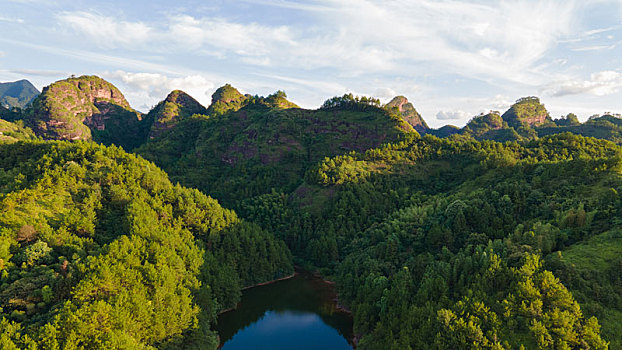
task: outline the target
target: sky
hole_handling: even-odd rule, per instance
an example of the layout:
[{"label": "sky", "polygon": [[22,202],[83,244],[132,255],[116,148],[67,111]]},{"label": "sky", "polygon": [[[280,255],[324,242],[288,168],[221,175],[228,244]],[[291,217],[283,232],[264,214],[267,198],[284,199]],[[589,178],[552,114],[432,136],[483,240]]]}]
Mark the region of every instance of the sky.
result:
[{"label": "sky", "polygon": [[71,75],[98,75],[119,87],[134,108],[146,112],[174,89],[182,89],[207,106],[215,89],[228,82],[244,93],[265,95],[284,89],[290,100],[305,108],[317,108],[328,98],[346,93],[378,97],[385,103],[398,94],[406,96],[432,128],[450,124],[461,126],[474,116],[492,110],[504,111],[521,96],[539,96],[554,119],[573,112],[583,120],[594,114],[622,113],[622,1],[524,0],[503,1],[419,0],[209,0],[130,0],[87,1],[83,0],[0,0],[0,82],[28,79],[39,89]]}]

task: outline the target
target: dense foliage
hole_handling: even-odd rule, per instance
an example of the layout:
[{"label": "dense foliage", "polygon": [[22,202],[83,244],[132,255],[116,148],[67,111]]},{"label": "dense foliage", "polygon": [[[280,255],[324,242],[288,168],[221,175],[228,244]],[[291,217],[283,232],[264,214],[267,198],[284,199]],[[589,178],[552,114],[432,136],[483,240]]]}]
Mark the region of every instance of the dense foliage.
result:
[{"label": "dense foliage", "polygon": [[247,102],[248,96],[242,95],[239,91],[229,84],[227,84],[217,89],[212,95],[212,101],[207,111],[207,114],[212,115],[220,115],[230,111],[236,111],[243,107]]},{"label": "dense foliage", "polygon": [[242,287],[292,274],[291,257],[287,248],[270,234],[251,224],[240,221],[232,211],[224,209],[214,200],[197,191],[170,184],[165,173],[152,164],[115,147],[108,148],[90,143],[29,142],[0,145],[0,297],[1,327],[0,348],[22,347],[48,349],[131,349],[198,345],[202,348],[215,348],[219,341],[210,328],[216,313],[237,303]]},{"label": "dense foliage", "polygon": [[576,117],[571,114],[564,118],[556,120],[558,127],[553,126],[549,127],[544,127],[536,129],[540,136],[555,134],[562,132],[569,132],[580,135],[593,137],[610,140],[618,144],[622,144],[622,120],[620,117],[607,114],[599,117],[591,118],[584,123],[579,123],[576,119]]},{"label": "dense foliage", "polygon": [[[613,257],[602,259],[601,270],[586,264],[582,273],[574,271],[576,253],[566,256],[565,250],[573,251],[593,237],[618,229],[619,198],[622,149],[609,142],[564,134],[526,143],[506,143],[444,140],[431,137],[409,139],[364,152],[328,158],[306,174],[307,183],[292,196],[275,193],[247,202],[240,213],[280,234],[297,256],[330,274],[334,271],[342,301],[352,308],[361,348],[518,348],[521,343],[527,348],[606,348],[595,316],[601,319],[604,337],[617,347],[621,345],[615,332],[621,319],[619,299],[622,291],[616,284],[619,260]],[[596,271],[609,271],[603,278],[607,295],[595,300],[592,288],[599,289]],[[577,291],[580,301],[590,306],[582,311],[570,291]]]},{"label": "dense foliage", "polygon": [[[581,124],[574,114],[552,121],[538,97],[521,98],[506,112],[477,115],[463,128],[430,129],[404,96],[382,107],[378,99],[348,95],[329,99],[317,110],[299,109],[281,90],[267,97],[244,95],[228,84],[215,91],[209,109],[177,90],[136,123],[125,123],[121,113],[135,113],[120,99],[95,100],[75,108],[106,108],[105,128],[89,127],[93,141],[131,148],[167,171],[173,180],[196,190],[170,184],[167,175],[153,164],[113,146],[109,148],[93,144],[32,141],[34,133],[20,123],[0,122],[0,342],[1,348],[215,348],[219,341],[210,327],[218,313],[237,304],[242,288],[293,273],[292,261],[336,280],[341,302],[352,310],[359,349],[622,349],[622,219],[622,178],[622,123],[616,115],[597,116]],[[90,76],[62,82],[59,98],[49,103],[41,96],[29,110],[9,112],[32,118],[41,109],[75,115],[75,110],[63,110],[75,92],[119,91]],[[68,119],[53,127],[82,127]],[[202,190],[237,212],[226,210]],[[428,135],[421,138],[412,126]]]},{"label": "dense foliage", "polygon": [[373,97],[361,96],[354,96],[351,92],[340,97],[336,96],[327,100],[322,104],[321,109],[327,109],[336,108],[341,109],[364,110],[372,107],[381,108],[381,103],[379,99]]},{"label": "dense foliage", "polygon": [[137,149],[137,153],[154,162],[168,172],[172,179],[185,185],[195,187],[215,197],[230,207],[236,207],[240,200],[268,193],[274,188],[278,191],[292,191],[300,184],[306,170],[324,157],[352,150],[361,151],[395,139],[405,132],[412,132],[412,128],[397,114],[372,106],[364,112],[348,110],[328,110],[280,109],[285,94],[278,92],[267,97],[248,97],[248,104],[240,110],[219,116],[205,116],[197,115],[182,121],[167,133]]},{"label": "dense foliage", "polygon": [[512,127],[518,128],[527,125],[533,125],[538,126],[544,123],[548,120],[551,120],[544,105],[540,103],[539,97],[530,96],[518,99],[515,104],[511,106],[509,110],[502,115],[503,119]]},{"label": "dense foliage", "polygon": [[[179,121],[190,117],[195,114],[206,114],[207,110],[196,100],[181,90],[174,90],[162,101],[152,108],[144,118],[144,123],[147,124],[149,132],[148,137],[155,138],[168,130],[176,126]],[[141,143],[145,142],[144,135],[142,140],[138,134],[137,137]]]},{"label": "dense foliage", "polygon": [[0,143],[7,142],[11,142],[21,140],[26,140],[35,138],[34,132],[30,128],[24,127],[23,122],[19,120],[13,123],[2,119],[0,119]]}]

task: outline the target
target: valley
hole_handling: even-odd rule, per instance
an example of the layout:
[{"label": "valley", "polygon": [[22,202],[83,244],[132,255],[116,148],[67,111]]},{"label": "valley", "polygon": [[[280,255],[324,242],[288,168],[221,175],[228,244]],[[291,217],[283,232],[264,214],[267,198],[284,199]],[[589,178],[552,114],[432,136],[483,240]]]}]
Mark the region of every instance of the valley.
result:
[{"label": "valley", "polygon": [[[508,110],[477,114],[462,128],[447,126],[433,130],[404,95],[383,104],[376,98],[347,94],[330,98],[317,109],[301,109],[280,90],[268,96],[244,95],[228,83],[215,91],[210,106],[203,106],[184,91],[175,90],[146,114],[133,109],[118,88],[97,76],[82,76],[54,82],[24,106],[0,111],[0,349],[228,349],[229,342],[246,340],[235,348],[248,348],[255,342],[271,342],[259,336],[265,321],[282,328],[308,322],[321,339],[334,339],[329,347],[362,349],[608,349],[622,349],[622,262],[620,256],[622,221],[622,119],[612,113],[593,117],[582,123],[572,113],[554,120],[538,97],[519,98]],[[294,265],[336,283],[329,287],[308,275],[247,289],[294,274]],[[336,296],[351,314],[341,312],[334,300]]]}]

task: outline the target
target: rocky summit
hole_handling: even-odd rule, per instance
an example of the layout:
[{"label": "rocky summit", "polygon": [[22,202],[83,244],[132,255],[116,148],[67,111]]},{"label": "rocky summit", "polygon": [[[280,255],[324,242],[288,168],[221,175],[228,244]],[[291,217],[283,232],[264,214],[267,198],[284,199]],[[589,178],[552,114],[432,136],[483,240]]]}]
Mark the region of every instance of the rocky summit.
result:
[{"label": "rocky summit", "polygon": [[426,133],[429,128],[425,121],[406,97],[402,96],[395,96],[390,102],[386,104],[386,107],[392,108],[394,107],[398,109],[402,116],[408,123],[412,125],[414,129],[420,133]]},{"label": "rocky summit", "polygon": [[25,117],[26,122],[37,134],[45,139],[68,140],[94,140],[106,144],[116,143],[128,148],[133,148],[133,144],[127,141],[130,135],[135,136],[142,133],[140,122],[142,118],[140,113],[132,109],[122,93],[112,84],[96,76],[80,76],[58,81],[45,88],[40,96],[33,101],[33,108]]}]

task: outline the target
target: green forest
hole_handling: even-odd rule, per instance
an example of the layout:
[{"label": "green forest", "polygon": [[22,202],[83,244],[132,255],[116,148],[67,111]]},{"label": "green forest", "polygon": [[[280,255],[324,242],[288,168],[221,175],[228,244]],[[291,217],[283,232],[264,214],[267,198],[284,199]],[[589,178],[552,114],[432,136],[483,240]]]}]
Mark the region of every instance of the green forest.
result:
[{"label": "green forest", "polygon": [[[182,91],[175,91],[145,115],[131,109],[118,89],[97,77],[79,77],[46,89],[27,107],[4,112],[8,117],[0,123],[0,349],[216,349],[220,341],[214,327],[218,313],[237,306],[243,288],[291,275],[297,265],[336,283],[340,303],[351,310],[358,349],[622,349],[622,180],[622,119],[613,115],[594,116],[582,124],[574,114],[553,120],[537,96],[521,98],[506,112],[493,111],[473,117],[466,126],[431,129],[403,96],[384,106],[377,98],[347,95],[330,98],[316,110],[298,108],[282,90],[266,97],[244,95],[228,84],[216,90],[207,109]],[[63,97],[63,91],[88,99],[99,88],[109,94],[79,106]]]}]

